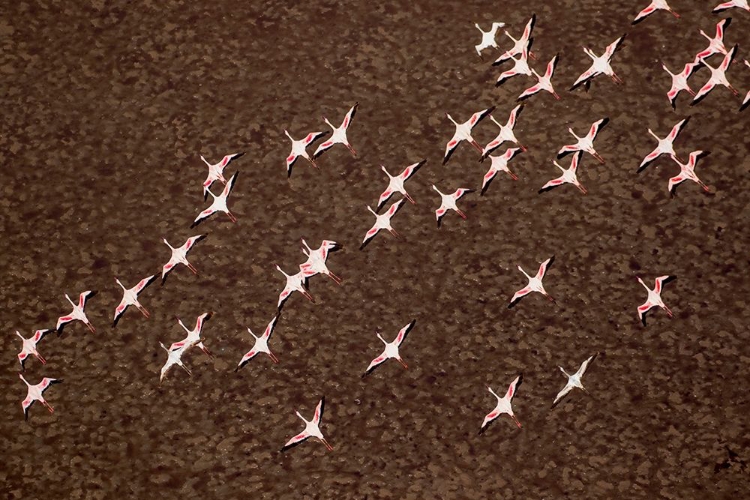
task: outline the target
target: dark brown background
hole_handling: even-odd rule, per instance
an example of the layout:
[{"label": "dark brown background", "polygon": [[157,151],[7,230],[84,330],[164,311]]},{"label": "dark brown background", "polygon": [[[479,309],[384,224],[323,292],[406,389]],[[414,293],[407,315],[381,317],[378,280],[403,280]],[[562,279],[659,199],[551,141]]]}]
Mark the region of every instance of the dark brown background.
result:
[{"label": "dark brown background", "polygon": [[[707,44],[698,29],[714,32],[713,2],[673,0],[682,20],[661,12],[632,29],[629,22],[643,6],[605,0],[476,2],[278,2],[98,1],[15,2],[0,19],[1,167],[0,321],[5,327],[0,428],[0,488],[4,498],[246,498],[248,493],[265,498],[740,498],[749,485],[748,416],[748,291],[748,112],[738,114],[739,100],[720,87],[694,109],[682,94],[676,114],[665,100],[670,81],[658,60],[677,70]],[[469,220],[448,214],[440,231],[433,220],[439,199],[429,186],[478,188],[487,167],[466,144],[442,167],[442,152],[454,129],[443,113],[462,119],[493,104],[502,122],[530,80],[520,76],[495,89],[498,72],[473,51],[481,36],[473,24],[503,21],[516,36],[534,11],[538,15],[534,46],[539,71],[559,51],[555,81],[561,102],[545,93],[530,99],[515,131],[530,150],[513,161],[518,183],[501,173],[484,197],[471,194],[460,201]],[[246,326],[259,333],[272,316],[284,279],[271,265],[292,271],[305,259],[298,247],[302,235],[313,244],[326,237],[346,246],[328,262],[345,281],[341,288],[322,276],[312,280],[313,305],[296,295],[288,301],[270,344],[281,364],[260,356],[235,375],[232,368],[252,345]],[[65,381],[46,392],[55,415],[35,404],[25,424],[20,405],[26,390],[16,374],[19,343],[13,332],[49,327],[70,308],[63,296],[88,289],[100,290],[87,309],[97,334],[78,323],[38,345],[49,364],[28,360],[26,378],[57,377]],[[157,282],[141,296],[151,320],[129,310],[115,331],[108,327],[121,294],[113,275],[129,284],[158,271],[170,256],[160,237],[179,245],[190,235],[208,233],[190,254],[200,276],[179,267],[161,289]],[[321,172],[299,162],[288,182],[283,161],[289,150],[285,127],[295,136],[326,128],[321,114],[338,123],[355,100],[361,104],[349,133],[357,160],[339,145],[320,158]],[[428,164],[406,185],[419,204],[405,206],[393,221],[404,241],[380,234],[362,253],[356,250],[374,219],[367,210],[387,184],[381,163],[394,172],[425,157]],[[696,168],[711,194],[688,182],[670,199],[666,180],[680,170],[666,157],[636,176],[637,164],[655,145],[646,128],[663,135],[686,115],[693,118],[675,144],[679,155],[698,149],[713,151]],[[241,172],[229,203],[239,222],[216,216],[193,231],[187,227],[203,206],[200,185],[207,173],[199,154],[214,161],[239,149],[248,153],[227,170]],[[559,148],[604,115],[612,118],[595,143],[606,166],[585,155],[580,174],[589,196],[568,185],[539,196],[537,189],[559,173],[550,162]],[[172,343],[184,336],[173,315],[190,322],[209,309],[217,312],[203,332],[215,361],[194,350],[186,358],[194,376],[175,368],[160,387],[157,375],[166,357],[157,342]],[[612,62],[625,86],[598,77],[589,92],[566,90],[590,62],[581,45],[598,52],[623,33],[630,34]],[[734,9],[725,41],[741,46],[728,77],[743,94],[750,88],[748,13]],[[374,332],[378,327],[388,339],[414,317],[418,323],[401,349],[409,370],[390,360],[364,381],[359,376],[382,347]],[[312,441],[281,455],[283,442],[303,428],[294,409],[309,417],[322,394],[328,402],[322,428],[335,451]],[[663,291],[675,319],[655,310],[646,329],[637,322],[636,307],[647,298],[635,275],[651,283],[662,273],[679,277]],[[526,379],[513,403],[522,431],[504,416],[478,437],[482,417],[496,404],[485,385],[501,393],[520,371]],[[509,311],[506,302],[526,282],[515,266],[531,270],[554,253],[557,259],[544,282],[557,306],[534,294]],[[549,405],[565,381],[558,364],[570,371],[596,351],[601,352],[583,380],[592,395],[575,390],[554,410]],[[489,121],[475,129],[484,145],[497,131]],[[691,80],[697,90],[709,74],[704,69]]]}]

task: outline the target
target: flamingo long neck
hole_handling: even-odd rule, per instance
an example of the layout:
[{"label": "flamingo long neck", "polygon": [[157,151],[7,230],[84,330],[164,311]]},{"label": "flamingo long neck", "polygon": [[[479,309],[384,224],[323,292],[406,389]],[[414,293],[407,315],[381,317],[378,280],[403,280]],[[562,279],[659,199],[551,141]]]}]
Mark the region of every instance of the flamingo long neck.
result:
[{"label": "flamingo long neck", "polygon": [[379,215],[369,206],[367,206],[367,209],[373,214],[377,217]]},{"label": "flamingo long neck", "polygon": [[67,294],[65,296],[66,298],[74,308],[78,306],[70,299],[70,298]]},{"label": "flamingo long neck", "polygon": [[385,344],[387,345],[388,344],[383,338],[380,334],[381,333],[378,333],[376,334],[379,339]]}]

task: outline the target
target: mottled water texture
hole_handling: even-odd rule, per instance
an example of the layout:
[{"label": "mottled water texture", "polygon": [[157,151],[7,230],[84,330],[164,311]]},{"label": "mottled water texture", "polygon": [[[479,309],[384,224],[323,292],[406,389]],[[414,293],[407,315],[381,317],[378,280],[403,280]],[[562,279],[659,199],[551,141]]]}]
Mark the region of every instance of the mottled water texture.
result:
[{"label": "mottled water texture", "polygon": [[[736,9],[713,16],[713,2],[672,0],[681,20],[660,12],[632,28],[629,22],[648,1],[352,2],[24,1],[8,3],[0,21],[0,161],[0,248],[1,400],[0,423],[0,490],[3,498],[335,498],[339,499],[594,498],[742,498],[750,483],[748,301],[749,111],[738,113],[740,100],[721,87],[692,109],[684,93],[673,112],[665,95],[671,83],[659,60],[676,72],[702,48],[720,17],[734,16],[725,41],[741,45],[728,77],[743,95],[750,89],[750,14]],[[515,132],[529,149],[510,163],[518,182],[501,172],[482,198],[477,191],[459,201],[469,220],[450,212],[436,229],[434,183],[445,193],[459,187],[478,189],[488,166],[464,143],[444,167],[441,155],[454,130],[444,113],[461,120],[490,105],[501,123],[531,80],[519,76],[496,89],[492,50],[481,60],[473,49],[481,37],[473,23],[505,22],[516,37],[532,13],[538,14],[533,47],[538,72],[559,52],[555,82],[561,101],[545,93],[528,100]],[[298,247],[301,236],[314,245],[326,237],[346,246],[328,260],[343,286],[319,276],[310,281],[314,304],[295,294],[287,303],[269,345],[281,363],[259,356],[235,374],[233,369],[254,340],[274,315],[283,280],[274,263],[291,273],[305,258]],[[26,390],[17,376],[20,342],[13,332],[51,327],[70,307],[63,297],[89,289],[100,290],[86,308],[97,334],[76,323],[38,344],[48,364],[29,359],[25,375],[33,384],[45,376],[65,379],[45,393],[56,413],[35,404],[26,423],[20,406]],[[290,146],[283,129],[297,137],[326,127],[323,114],[337,125],[354,102],[360,105],[348,135],[359,157],[338,145],[319,158],[320,172],[300,161],[287,181],[284,160]],[[170,256],[162,236],[175,245],[201,232],[209,235],[189,254],[198,276],[181,267],[140,296],[152,319],[130,309],[114,330],[109,327],[121,293],[114,276],[129,286],[160,269]],[[375,218],[368,211],[388,182],[379,165],[393,173],[424,158],[428,162],[406,185],[418,205],[405,204],[392,223],[403,239],[380,233],[363,252],[356,250]],[[203,154],[212,162],[238,150],[247,152],[226,171],[240,173],[229,203],[238,224],[219,214],[191,231],[189,225],[202,208]],[[611,120],[595,142],[605,166],[584,155],[578,176],[589,195],[567,185],[539,195],[537,189],[560,172],[551,163],[560,147],[604,116]],[[712,192],[687,181],[671,199],[666,184],[680,169],[666,157],[636,175],[638,164],[657,144],[645,130],[664,136],[677,121],[693,117],[675,144],[678,154],[710,149],[695,170]],[[176,367],[159,386],[158,374],[167,354],[160,348],[184,337],[174,315],[189,324],[204,311],[216,312],[203,331],[213,361],[196,348],[185,357],[193,377]],[[598,52],[625,32],[629,35],[612,62],[624,85],[599,77],[589,90],[566,91],[590,62],[581,45]],[[635,279],[677,275],[662,293],[675,318],[654,310],[645,329],[635,313],[647,294]],[[479,425],[496,403],[486,385],[501,393],[521,371],[525,379],[513,403],[522,430],[504,415],[480,436]],[[322,428],[334,451],[312,440],[281,454],[281,446],[304,427],[295,410],[309,418],[322,395],[327,401]],[[530,271],[553,254],[557,257],[544,282],[556,305],[532,294],[509,311],[508,299],[527,282],[516,266]],[[376,329],[389,341],[412,318],[418,321],[401,349],[408,371],[391,359],[363,380],[360,375],[382,348]],[[574,390],[553,410],[550,404],[566,380],[558,365],[570,372],[595,351],[600,353],[583,380],[590,394]],[[498,131],[488,119],[474,130],[483,145]],[[697,87],[709,77],[704,69],[690,81]]]}]

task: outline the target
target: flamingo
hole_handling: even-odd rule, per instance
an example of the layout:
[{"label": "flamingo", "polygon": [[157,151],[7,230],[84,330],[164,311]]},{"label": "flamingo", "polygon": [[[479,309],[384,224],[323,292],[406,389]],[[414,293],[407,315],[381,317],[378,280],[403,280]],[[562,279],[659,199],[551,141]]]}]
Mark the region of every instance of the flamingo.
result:
[{"label": "flamingo", "polygon": [[671,9],[666,0],[652,0],[650,4],[639,13],[632,22],[633,25],[637,24],[650,15],[658,10],[663,10],[667,11],[672,14],[675,18],[679,19],[681,17],[675,11]]},{"label": "flamingo", "polygon": [[409,165],[397,176],[393,176],[386,170],[385,166],[380,165],[382,170],[389,178],[389,185],[380,196],[376,210],[379,211],[382,207],[394,193],[401,193],[411,204],[417,204],[414,200],[407,192],[404,187],[404,183],[412,176],[425,164],[426,160],[421,160],[423,161]]},{"label": "flamingo", "polygon": [[317,405],[312,421],[307,421],[297,410],[296,415],[305,422],[305,430],[299,434],[291,438],[284,446],[281,450],[283,452],[297,445],[311,437],[319,439],[326,447],[330,452],[334,449],[325,439],[319,428],[324,409],[324,402],[325,398],[323,397]]},{"label": "flamingo", "polygon": [[581,379],[585,373],[589,364],[595,359],[598,353],[591,356],[581,364],[577,372],[572,375],[567,374],[564,369],[560,366],[560,370],[568,377],[568,381],[562,390],[557,395],[551,407],[553,407],[567,394],[574,388],[579,388],[585,392],[588,392],[582,384]]},{"label": "flamingo", "polygon": [[185,265],[193,274],[197,275],[198,273],[195,267],[189,263],[186,257],[188,253],[196,243],[206,237],[206,235],[199,235],[188,238],[186,241],[181,247],[175,248],[170,245],[166,238],[163,238],[163,242],[170,248],[172,254],[168,263],[163,266],[162,273],[162,286],[166,280],[167,275],[174,269],[176,265],[181,264]]},{"label": "flamingo", "polygon": [[526,152],[527,148],[519,142],[514,133],[514,129],[518,117],[523,109],[523,104],[518,104],[510,113],[507,123],[503,125],[496,121],[493,116],[490,116],[490,120],[500,128],[498,135],[491,141],[487,145],[482,152],[482,159],[486,158],[490,153],[504,142],[508,141],[518,145],[522,152]]},{"label": "flamingo", "polygon": [[312,158],[316,158],[335,144],[343,144],[349,150],[353,157],[357,157],[356,151],[352,147],[348,141],[347,136],[347,131],[356,112],[359,103],[355,103],[347,113],[341,125],[337,128],[330,123],[327,118],[323,117],[323,119],[333,130],[331,137],[318,146]]},{"label": "flamingo", "polygon": [[156,279],[157,275],[152,275],[141,280],[133,287],[128,290],[115,276],[115,280],[119,286],[123,289],[123,297],[115,310],[112,328],[115,328],[121,317],[130,305],[134,306],[142,313],[144,317],[149,318],[149,312],[142,306],[138,300],[138,295]]},{"label": "flamingo", "polygon": [[301,270],[297,273],[293,275],[288,275],[277,265],[274,267],[285,276],[286,280],[285,286],[279,296],[277,307],[277,310],[281,310],[284,303],[294,291],[297,291],[311,302],[315,302],[313,298],[305,288],[304,283],[305,279],[313,274],[311,271],[305,271]]},{"label": "flamingo", "polygon": [[299,266],[300,270],[306,274],[306,278],[319,274],[324,274],[333,280],[336,284],[341,285],[342,280],[328,269],[326,262],[328,251],[332,249],[336,249],[340,247],[335,241],[324,240],[319,249],[313,250],[308,246],[304,239],[301,239],[304,246],[303,251],[307,256],[308,260]]},{"label": "flamingo", "polygon": [[368,230],[360,247],[361,251],[370,242],[379,231],[384,229],[389,231],[394,237],[399,238],[399,234],[391,227],[391,220],[401,207],[404,201],[404,197],[391,205],[387,211],[380,215],[375,212],[371,207],[367,206],[367,209],[376,217],[376,221],[370,230]]},{"label": "flamingo", "polygon": [[676,160],[675,161],[680,167],[681,171],[678,175],[669,179],[668,189],[673,195],[677,185],[687,180],[695,182],[701,186],[705,192],[709,192],[709,188],[698,178],[694,171],[697,161],[711,152],[708,151],[694,151],[690,153],[688,162],[684,164]]},{"label": "flamingo", "polygon": [[186,352],[187,348],[184,346],[181,348],[173,350],[167,349],[165,345],[160,342],[160,346],[167,352],[168,356],[167,360],[162,368],[160,372],[160,384],[173,365],[178,365],[184,369],[188,374],[188,375],[192,375],[191,371],[184,365],[181,359],[182,355]]},{"label": "flamingo", "polygon": [[214,164],[209,163],[201,154],[202,161],[206,164],[209,170],[208,176],[206,180],[203,184],[203,188],[204,202],[207,198],[208,194],[208,188],[210,188],[215,181],[218,181],[225,185],[227,182],[223,175],[223,172],[226,167],[231,161],[244,155],[244,152],[227,155],[218,163]]},{"label": "flamingo", "polygon": [[292,141],[292,148],[290,154],[287,156],[286,161],[288,179],[291,175],[293,166],[299,157],[301,157],[308,161],[316,170],[318,167],[314,159],[310,157],[306,150],[307,146],[324,136],[327,135],[327,132],[312,132],[308,134],[301,140],[296,140],[289,134],[287,130],[284,130],[285,135]]},{"label": "flamingo", "polygon": [[732,62],[738,46],[737,43],[724,57],[723,62],[716,68],[714,68],[707,63],[704,58],[699,61],[711,71],[711,75],[708,81],[696,94],[690,105],[693,106],[702,100],[715,86],[720,85],[727,87],[735,96],[739,96],[739,93],[728,81],[725,74]]},{"label": "flamingo", "polygon": [[743,9],[750,12],[750,5],[748,0],[730,0],[732,1],[725,2],[718,5],[712,10],[713,14],[727,9],[734,8],[738,8]]},{"label": "flamingo", "polygon": [[263,334],[259,337],[256,336],[248,326],[247,331],[252,335],[255,340],[254,347],[242,357],[235,370],[236,372],[249,361],[259,353],[266,353],[276,365],[279,361],[278,358],[271,352],[268,346],[268,342],[273,332],[275,325],[278,316],[275,316],[268,324]]},{"label": "flamingo", "polygon": [[196,226],[216,212],[224,212],[234,224],[238,220],[229,210],[227,206],[227,199],[232,190],[237,178],[238,172],[236,172],[230,179],[219,196],[214,195],[207,187],[206,189],[213,198],[212,204],[206,209],[199,213],[199,214],[190,226],[192,228]]},{"label": "flamingo", "polygon": [[520,374],[510,384],[504,397],[500,397],[493,391],[491,387],[487,386],[487,388],[492,395],[494,395],[497,400],[497,404],[494,410],[493,410],[485,417],[479,432],[480,435],[488,428],[489,424],[493,421],[500,415],[506,413],[511,417],[516,424],[518,428],[522,428],[521,424],[515,416],[511,406],[512,400],[521,384],[523,379],[522,373]]},{"label": "flamingo", "polygon": [[473,191],[474,190],[463,188],[459,188],[451,194],[444,194],[438,190],[436,186],[432,184],[432,188],[441,196],[441,205],[435,212],[436,214],[437,226],[440,227],[442,219],[448,210],[454,210],[462,219],[466,219],[466,214],[457,207],[456,202],[464,195]]},{"label": "flamingo", "polygon": [[557,53],[548,63],[545,74],[541,76],[532,68],[531,70],[533,74],[537,78],[538,83],[528,88],[518,97],[517,101],[525,100],[543,90],[552,94],[556,100],[560,100],[560,96],[555,91],[551,81],[559,55]]},{"label": "flamingo", "polygon": [[213,356],[203,343],[201,339],[202,330],[205,322],[209,320],[214,313],[210,312],[198,316],[195,326],[193,330],[188,329],[180,319],[176,317],[178,324],[187,332],[187,337],[181,341],[171,344],[169,350],[172,351],[180,349],[184,349],[186,351],[192,347],[195,346],[199,347],[205,354],[212,358]]},{"label": "flamingo", "polygon": [[725,31],[731,23],[732,18],[725,18],[717,23],[715,36],[713,38],[709,36],[702,30],[700,30],[700,34],[708,40],[709,44],[707,48],[697,54],[694,61],[695,64],[699,64],[702,59],[705,59],[713,55],[718,54],[726,55],[728,52],[723,41]]},{"label": "flamingo", "polygon": [[695,93],[688,84],[688,79],[700,64],[701,63],[687,63],[684,68],[683,71],[677,74],[673,74],[666,65],[662,61],[662,68],[672,76],[672,84],[670,89],[667,94],[668,99],[673,109],[676,109],[676,98],[681,91],[687,91],[690,95],[694,97]]},{"label": "flamingo", "polygon": [[482,119],[493,111],[495,107],[493,107],[474,113],[468,121],[460,124],[455,121],[450,115],[446,113],[447,118],[454,124],[456,129],[452,138],[447,144],[444,157],[443,164],[445,165],[460,142],[466,141],[473,145],[480,153],[483,153],[482,149],[471,135],[471,131]]},{"label": "flamingo", "polygon": [[520,54],[525,49],[529,52],[529,56],[533,59],[536,59],[535,55],[531,52],[531,46],[533,42],[531,36],[536,19],[536,15],[534,13],[529,21],[528,21],[520,38],[516,40],[506,30],[504,34],[514,42],[514,46],[509,50],[505,52],[493,62],[493,65],[498,65],[516,55]]},{"label": "flamingo", "polygon": [[563,172],[560,177],[548,181],[538,192],[541,193],[553,189],[553,188],[566,183],[574,184],[584,195],[588,192],[580,183],[577,178],[577,168],[582,154],[578,152],[573,155],[569,169],[565,169],[555,161],[552,163]]},{"label": "flamingo", "polygon": [[56,326],[56,330],[59,336],[62,332],[66,324],[73,321],[81,321],[87,326],[92,333],[97,332],[93,326],[89,321],[84,311],[84,309],[88,299],[94,296],[98,292],[89,290],[82,292],[79,296],[79,300],[78,305],[74,303],[66,293],[65,296],[68,301],[73,307],[72,312],[68,315],[59,317]]},{"label": "flamingo", "polygon": [[623,35],[606,47],[605,51],[602,56],[597,56],[589,49],[584,46],[583,51],[593,60],[592,64],[588,70],[581,74],[570,89],[571,91],[583,84],[587,84],[596,76],[602,74],[609,76],[616,84],[622,84],[623,82],[616,74],[612,68],[610,63],[613,56],[620,46],[626,35]]},{"label": "flamingo", "polygon": [[512,172],[510,170],[507,165],[521,150],[520,148],[508,148],[503,155],[498,156],[490,155],[491,165],[488,171],[484,176],[480,196],[484,195],[484,194],[492,181],[498,172],[503,171],[507,173],[513,180],[518,180],[518,177]]},{"label": "flamingo", "polygon": [[554,255],[541,263],[537,275],[532,277],[527,274],[519,264],[518,269],[528,278],[528,285],[516,292],[511,299],[508,307],[509,309],[513,307],[526,295],[532,292],[538,292],[545,296],[550,301],[554,302],[554,299],[545,291],[542,281],[546,273],[547,269],[551,266],[554,261]]},{"label": "flamingo", "polygon": [[33,337],[26,339],[17,330],[15,333],[22,341],[22,349],[17,356],[23,370],[25,370],[25,362],[29,355],[35,356],[43,365],[46,364],[46,360],[40,355],[36,347],[36,346],[43,336],[53,330],[47,329],[35,330]]},{"label": "flamingo", "polygon": [[409,333],[416,323],[416,319],[400,329],[395,339],[391,342],[385,341],[378,331],[376,335],[385,345],[384,351],[379,356],[372,360],[362,377],[366,376],[370,373],[377,367],[388,359],[396,359],[406,370],[408,366],[402,359],[399,353],[399,348]]},{"label": "flamingo", "polygon": [[476,45],[475,49],[478,55],[481,57],[481,52],[486,48],[490,47],[499,48],[495,40],[498,29],[504,27],[506,23],[498,22],[493,22],[489,31],[485,32],[479,25],[480,24],[475,24],[476,28],[482,33],[482,39],[480,44]]},{"label": "flamingo", "polygon": [[648,291],[648,297],[646,302],[637,308],[639,317],[643,325],[646,326],[646,314],[652,307],[660,307],[667,313],[668,317],[672,318],[674,313],[665,305],[661,298],[661,294],[663,285],[677,278],[669,275],[665,275],[655,279],[655,285],[653,290],[648,288],[639,276],[637,278],[638,282]]},{"label": "flamingo", "polygon": [[512,77],[520,75],[532,76],[533,74],[528,62],[528,53],[525,48],[518,59],[514,56],[509,57],[514,61],[514,67],[503,72],[498,78],[495,85],[499,86]]},{"label": "flamingo", "polygon": [[673,143],[680,133],[682,129],[688,122],[691,117],[688,117],[675,124],[669,134],[664,139],[660,138],[650,129],[648,129],[649,134],[653,136],[658,142],[657,147],[643,159],[637,171],[638,174],[647,167],[647,166],[663,154],[667,154],[676,161],[682,162],[676,154],[673,148]]},{"label": "flamingo", "polygon": [[21,402],[24,414],[26,420],[28,420],[28,411],[31,405],[36,401],[38,401],[48,409],[50,413],[54,413],[54,408],[44,399],[43,392],[53,384],[63,382],[59,379],[50,378],[44,377],[38,384],[32,385],[19,372],[19,377],[27,386],[27,397]]},{"label": "flamingo", "polygon": [[585,137],[578,137],[571,128],[568,129],[569,133],[573,135],[578,141],[576,144],[563,146],[557,155],[558,159],[570,153],[574,153],[578,151],[584,151],[590,154],[602,164],[606,161],[597,153],[593,146],[593,142],[601,129],[605,127],[609,122],[609,118],[606,117],[597,121],[592,124],[588,133]]}]

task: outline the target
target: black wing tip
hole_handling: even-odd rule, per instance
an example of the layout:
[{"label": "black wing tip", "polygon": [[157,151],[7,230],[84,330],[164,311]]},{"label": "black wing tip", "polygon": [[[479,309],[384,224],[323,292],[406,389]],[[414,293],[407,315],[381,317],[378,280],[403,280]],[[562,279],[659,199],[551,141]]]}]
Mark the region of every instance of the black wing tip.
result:
[{"label": "black wing tip", "polygon": [[748,101],[741,105],[738,112],[741,112],[748,108],[750,105],[750,100],[748,100]]}]

